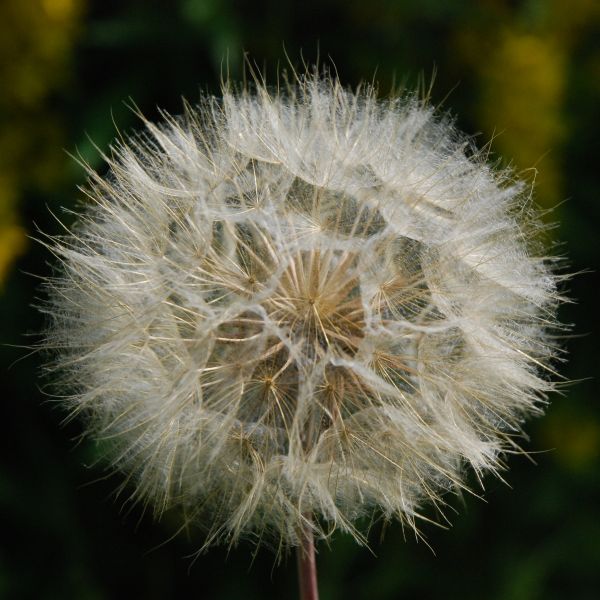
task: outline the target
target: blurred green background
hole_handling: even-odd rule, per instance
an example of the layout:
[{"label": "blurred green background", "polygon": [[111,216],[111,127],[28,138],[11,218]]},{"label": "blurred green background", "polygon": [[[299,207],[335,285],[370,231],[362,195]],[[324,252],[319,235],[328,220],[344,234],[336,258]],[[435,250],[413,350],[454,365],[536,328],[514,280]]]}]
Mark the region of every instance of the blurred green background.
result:
[{"label": "blurred green background", "polygon": [[255,558],[244,544],[229,552],[218,548],[192,560],[200,542],[183,536],[167,542],[173,530],[168,521],[156,524],[113,494],[120,480],[96,465],[96,449],[90,441],[77,443],[81,424],[60,425],[65,414],[45,400],[38,386],[39,357],[18,346],[34,343],[43,320],[33,307],[39,282],[31,274],[48,274],[48,252],[27,238],[36,228],[56,234],[60,227],[50,214],[75,205],[85,173],[65,152],[78,152],[97,169],[105,168],[94,144],[105,149],[117,132],[139,128],[138,120],[124,104],[131,97],[150,119],[158,118],[158,107],[180,113],[182,95],[194,102],[202,91],[217,92],[226,60],[233,79],[242,78],[244,51],[271,76],[290,59],[292,63],[333,60],[344,84],[376,79],[383,95],[396,82],[413,86],[437,73],[431,98],[458,116],[458,125],[483,145],[493,138],[493,156],[504,156],[525,179],[536,182],[537,202],[544,208],[556,208],[547,218],[560,224],[551,233],[569,259],[571,271],[589,271],[572,279],[568,294],[578,302],[562,308],[561,319],[576,326],[566,341],[570,362],[560,370],[571,380],[581,380],[554,397],[545,417],[529,424],[528,450],[535,452],[536,467],[522,457],[511,457],[507,485],[488,478],[484,502],[473,498],[451,500],[453,528],[423,527],[432,550],[396,525],[372,528],[370,553],[340,534],[318,552],[322,600],[353,599],[598,599],[600,584],[600,415],[598,388],[600,179],[598,173],[600,129],[600,4],[595,0],[486,0],[478,2],[435,0],[163,0],[0,0],[0,280],[2,417],[0,441],[0,598],[50,599],[187,598],[295,598],[296,577],[293,556],[274,567],[272,555],[262,550]]}]

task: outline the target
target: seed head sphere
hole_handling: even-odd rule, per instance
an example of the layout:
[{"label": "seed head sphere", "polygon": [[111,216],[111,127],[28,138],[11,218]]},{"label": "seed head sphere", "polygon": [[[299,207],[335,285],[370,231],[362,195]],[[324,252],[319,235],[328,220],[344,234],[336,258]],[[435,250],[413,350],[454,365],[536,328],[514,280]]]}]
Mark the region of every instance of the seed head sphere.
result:
[{"label": "seed head sphere", "polygon": [[556,279],[533,241],[538,225],[526,190],[507,172],[492,168],[451,123],[415,96],[380,101],[370,87],[348,92],[332,77],[308,75],[274,93],[260,84],[249,90],[224,89],[223,98],[207,98],[177,119],[166,115],[160,126],[145,122],[145,132],[114,146],[107,177],[90,171],[86,205],[72,231],[48,242],[61,265],[48,281],[50,322],[44,345],[57,351],[51,367],[60,371],[70,411],[83,414],[90,434],[105,441],[113,466],[127,474],[135,498],[157,510],[178,509],[207,532],[207,542],[235,542],[242,537],[286,546],[299,544],[301,528],[310,526],[318,539],[340,528],[362,539],[355,520],[375,513],[416,528],[425,504],[443,505],[443,493],[463,489],[466,465],[479,475],[502,468],[502,455],[516,449],[524,417],[539,411],[551,384],[543,372],[552,354],[547,331],[554,321]]}]

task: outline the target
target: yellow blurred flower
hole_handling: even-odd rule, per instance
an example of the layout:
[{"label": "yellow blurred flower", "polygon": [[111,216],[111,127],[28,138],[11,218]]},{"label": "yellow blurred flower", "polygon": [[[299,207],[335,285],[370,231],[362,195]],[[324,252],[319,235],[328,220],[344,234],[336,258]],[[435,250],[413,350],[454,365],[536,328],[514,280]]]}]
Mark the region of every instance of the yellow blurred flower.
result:
[{"label": "yellow blurred flower", "polygon": [[4,0],[0,5],[0,84],[2,88],[0,99],[0,287],[17,256],[24,251],[26,244],[25,228],[20,224],[18,205],[26,188],[50,190],[60,178],[59,164],[62,159],[62,128],[59,118],[48,105],[48,98],[67,80],[69,62],[83,8],[83,0]]},{"label": "yellow blurred flower", "polygon": [[18,226],[0,226],[0,282],[3,282],[15,257],[22,253],[26,246],[27,237],[24,230]]},{"label": "yellow blurred flower", "polygon": [[482,99],[480,106],[480,119],[486,131],[499,133],[494,145],[501,154],[512,157],[517,168],[540,167],[539,175],[536,179],[538,199],[545,206],[554,206],[561,198],[561,177],[559,159],[559,147],[565,131],[562,109],[566,80],[566,64],[565,49],[557,46],[553,40],[528,33],[508,30],[502,34],[492,55],[481,65]]},{"label": "yellow blurred flower", "polygon": [[78,4],[79,4],[78,0],[42,0],[42,7],[49,18],[58,21],[70,21],[73,15],[79,8]]},{"label": "yellow blurred flower", "polygon": [[600,4],[593,0],[577,0],[567,3],[560,0],[552,0],[534,7],[528,3],[516,6],[501,0],[487,0],[487,12],[481,23],[469,23],[455,35],[455,47],[462,66],[471,69],[479,80],[478,117],[484,133],[489,136],[496,136],[493,147],[498,153],[511,158],[517,171],[531,169],[536,182],[537,202],[548,209],[555,206],[563,199],[562,142],[567,133],[564,108],[570,63],[574,45],[582,29],[594,27],[600,17]]}]

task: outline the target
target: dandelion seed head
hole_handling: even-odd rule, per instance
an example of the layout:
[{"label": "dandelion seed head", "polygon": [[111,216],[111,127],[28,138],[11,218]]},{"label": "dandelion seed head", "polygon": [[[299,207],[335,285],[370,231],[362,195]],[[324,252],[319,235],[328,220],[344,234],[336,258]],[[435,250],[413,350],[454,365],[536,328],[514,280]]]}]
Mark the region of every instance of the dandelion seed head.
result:
[{"label": "dandelion seed head", "polygon": [[479,475],[500,470],[502,454],[515,450],[524,417],[538,412],[552,384],[542,373],[553,353],[546,331],[554,325],[555,279],[532,242],[537,225],[526,190],[507,172],[493,170],[449,122],[416,97],[381,101],[369,87],[350,92],[330,77],[307,76],[282,91],[225,89],[222,99],[208,98],[176,119],[167,115],[159,126],[145,121],[145,132],[114,146],[107,177],[89,170],[88,202],[72,232],[48,242],[61,264],[55,276],[48,279],[50,321],[44,346],[57,350],[53,366],[72,393],[66,401],[74,414],[83,413],[92,436],[109,441],[112,464],[127,474],[137,500],[154,506],[157,514],[174,507],[208,532],[207,543],[245,538],[295,546],[309,514],[317,538],[340,528],[362,540],[355,521],[374,512],[416,528],[426,504],[443,505],[445,492],[462,490],[468,465]]}]

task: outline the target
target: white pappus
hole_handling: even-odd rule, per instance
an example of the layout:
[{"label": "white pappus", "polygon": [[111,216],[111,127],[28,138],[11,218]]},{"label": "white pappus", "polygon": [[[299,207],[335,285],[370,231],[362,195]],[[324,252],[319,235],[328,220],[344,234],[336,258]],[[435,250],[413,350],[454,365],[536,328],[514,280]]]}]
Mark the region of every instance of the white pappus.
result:
[{"label": "white pappus", "polygon": [[71,413],[82,414],[93,437],[109,440],[111,464],[126,473],[135,497],[160,512],[175,507],[207,531],[207,543],[247,538],[285,546],[299,544],[299,532],[308,526],[319,539],[340,528],[363,540],[355,520],[374,512],[415,527],[427,502],[442,506],[444,492],[463,489],[466,465],[480,474],[502,468],[501,455],[516,450],[524,417],[539,412],[552,383],[543,372],[554,352],[547,332],[555,325],[556,279],[533,240],[539,225],[526,190],[509,172],[494,170],[451,123],[415,96],[380,101],[370,87],[347,91],[332,77],[308,75],[274,93],[259,83],[251,90],[224,89],[222,98],[205,98],[199,106],[157,125],[145,122],[146,132],[114,146],[107,177],[90,171],[86,205],[71,232],[46,242],[60,261],[55,274],[47,279],[49,324],[43,346],[56,352],[49,369],[58,371]]}]

